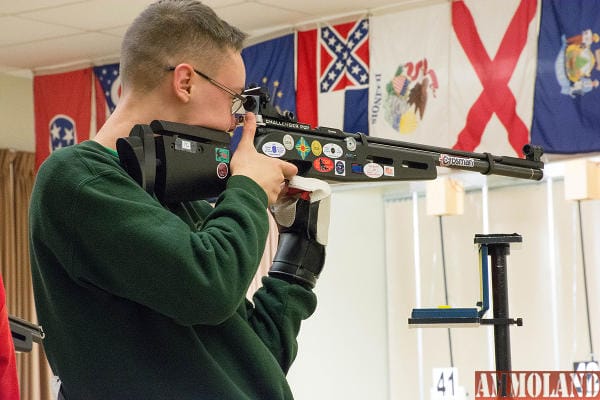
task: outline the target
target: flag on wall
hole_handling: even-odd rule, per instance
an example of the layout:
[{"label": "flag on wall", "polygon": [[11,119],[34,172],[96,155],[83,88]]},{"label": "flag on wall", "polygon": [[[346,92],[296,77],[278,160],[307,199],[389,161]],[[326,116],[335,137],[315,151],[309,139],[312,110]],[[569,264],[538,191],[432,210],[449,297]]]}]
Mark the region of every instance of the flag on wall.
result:
[{"label": "flag on wall", "polygon": [[355,21],[334,25],[325,25],[313,30],[298,32],[297,55],[297,113],[299,121],[313,126],[324,126],[341,129],[350,133],[360,132],[368,134],[368,116],[369,54],[369,20],[362,19]]},{"label": "flag on wall", "polygon": [[96,130],[100,129],[108,117],[114,110],[121,94],[121,82],[119,72],[119,64],[117,63],[94,67],[95,85],[96,120]]},{"label": "flag on wall", "polygon": [[35,76],[33,81],[34,93],[35,126],[36,142],[36,169],[46,159],[51,152],[57,149],[87,140],[90,132],[91,106],[92,68],[88,68],[65,73],[41,76]]},{"label": "flag on wall", "polygon": [[574,153],[600,151],[600,19],[600,2],[585,0],[565,1],[542,0],[540,31],[538,47],[538,64],[535,88],[534,113],[531,134],[532,143],[543,147],[546,153]]},{"label": "flag on wall", "polygon": [[538,12],[538,0],[508,0],[499,2],[494,0],[452,1],[452,20],[453,34],[451,38],[450,104],[449,111],[450,131],[457,134],[453,147],[460,150],[486,152],[509,155],[522,155],[522,146],[529,142],[529,126],[533,101],[533,83],[535,79],[536,47]]},{"label": "flag on wall", "polygon": [[429,6],[416,8],[396,13],[371,17],[371,61],[369,119],[371,136],[448,147],[453,144],[448,133],[448,95],[447,82],[449,59],[448,42],[446,38],[450,35],[450,5],[447,2]]},{"label": "flag on wall", "polygon": [[294,66],[294,35],[290,34],[285,36],[262,42],[243,49],[242,54],[246,69],[246,86],[253,84],[264,87],[269,91],[271,98],[271,104],[280,112],[288,111],[296,113]]}]

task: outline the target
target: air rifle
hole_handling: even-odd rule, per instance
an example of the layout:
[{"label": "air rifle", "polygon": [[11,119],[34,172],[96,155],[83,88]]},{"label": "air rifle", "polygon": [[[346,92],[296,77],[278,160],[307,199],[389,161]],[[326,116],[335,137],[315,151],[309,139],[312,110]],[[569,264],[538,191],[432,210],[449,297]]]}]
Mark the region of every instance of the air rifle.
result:
[{"label": "air rifle", "polygon": [[[296,164],[300,176],[317,178],[332,182],[371,182],[433,180],[437,177],[437,166],[477,172],[488,175],[498,175],[533,180],[542,180],[544,163],[539,160],[543,152],[540,146],[525,145],[523,151],[525,158],[498,156],[487,153],[476,153],[368,136],[362,133],[347,133],[335,128],[318,127],[313,129],[310,125],[298,122],[292,113],[280,113],[271,103],[269,94],[264,88],[254,87],[243,92],[246,99],[244,109],[257,115],[257,123],[254,144],[258,152]],[[163,205],[184,201],[215,198],[225,189],[226,181],[230,175],[229,166],[232,150],[231,136],[227,133],[202,127],[160,120],[156,120],[147,125],[135,125],[128,137],[117,140],[117,149],[121,163],[130,176],[148,192],[156,195]]]}]

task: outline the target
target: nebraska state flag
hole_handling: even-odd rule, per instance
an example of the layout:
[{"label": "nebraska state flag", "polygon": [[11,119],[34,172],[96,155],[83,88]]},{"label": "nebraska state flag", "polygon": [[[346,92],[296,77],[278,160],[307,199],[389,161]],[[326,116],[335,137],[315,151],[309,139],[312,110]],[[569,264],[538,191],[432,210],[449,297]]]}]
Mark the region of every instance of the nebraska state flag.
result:
[{"label": "nebraska state flag", "polygon": [[35,129],[36,139],[36,169],[48,156],[54,150],[80,142],[88,139],[90,131],[91,109],[92,68],[58,74],[39,76],[35,76],[33,84],[34,90]]},{"label": "nebraska state flag", "polygon": [[369,21],[365,19],[334,25],[325,25],[313,30],[297,32],[297,65],[296,102],[298,121],[314,126],[324,126],[341,129],[350,133],[360,132],[368,134],[369,39]]},{"label": "nebraska state flag", "polygon": [[448,76],[449,54],[447,38],[451,32],[449,2],[416,8],[396,13],[371,17],[371,63],[369,117],[371,135],[396,140],[448,147],[453,144],[448,131]]},{"label": "nebraska state flag", "polygon": [[542,2],[540,33],[538,45],[538,63],[535,92],[533,121],[531,133],[532,143],[542,146],[547,153],[579,153],[600,151],[600,18],[600,1],[586,0],[556,1],[546,0]]}]

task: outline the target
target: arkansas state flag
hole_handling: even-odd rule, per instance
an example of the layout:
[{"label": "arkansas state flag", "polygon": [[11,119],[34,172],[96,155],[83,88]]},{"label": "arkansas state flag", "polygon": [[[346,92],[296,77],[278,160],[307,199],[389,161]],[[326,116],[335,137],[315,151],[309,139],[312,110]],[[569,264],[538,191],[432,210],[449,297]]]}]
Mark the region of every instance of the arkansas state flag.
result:
[{"label": "arkansas state flag", "polygon": [[600,18],[600,1],[580,0],[562,1],[544,0],[542,4],[540,32],[538,46],[538,64],[535,91],[533,123],[531,133],[532,143],[542,146],[547,153],[579,153],[600,151]]},{"label": "arkansas state flag", "polygon": [[323,26],[318,29],[298,32],[297,55],[297,109],[298,121],[314,126],[323,126],[341,129],[350,133],[362,132],[368,135],[369,43],[369,20],[364,19],[336,25]]},{"label": "arkansas state flag", "polygon": [[53,150],[88,140],[90,131],[91,103],[92,68],[57,74],[33,77],[36,144],[36,170]]},{"label": "arkansas state flag", "polygon": [[371,17],[371,59],[369,119],[371,136],[446,147],[450,147],[453,143],[448,131],[448,75],[449,53],[447,41],[440,39],[449,37],[451,32],[450,21],[450,4],[445,2],[389,14],[375,16]]},{"label": "arkansas state flag", "polygon": [[489,152],[510,156],[521,155],[523,146],[529,142],[529,120],[531,122],[536,62],[536,46],[538,30],[538,0],[459,0],[451,3],[453,33],[450,37],[451,61],[449,98],[449,113],[450,131],[457,136],[453,148],[466,151]]},{"label": "arkansas state flag", "polygon": [[95,85],[96,119],[96,130],[100,129],[108,117],[114,110],[121,94],[121,83],[119,71],[119,63],[109,64],[94,67]]}]

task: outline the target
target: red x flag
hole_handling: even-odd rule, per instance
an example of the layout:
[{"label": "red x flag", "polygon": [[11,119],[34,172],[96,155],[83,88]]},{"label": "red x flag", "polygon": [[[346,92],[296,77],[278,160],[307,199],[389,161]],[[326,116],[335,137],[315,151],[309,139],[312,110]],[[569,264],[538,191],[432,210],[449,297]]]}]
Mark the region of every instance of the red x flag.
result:
[{"label": "red x flag", "polygon": [[[530,53],[535,51],[537,33],[533,22],[537,14],[537,0],[521,0],[517,2],[515,10],[505,28],[498,29],[501,24],[501,17],[511,5],[511,1],[501,2],[481,1],[469,3],[469,7],[462,0],[452,2],[452,24],[456,39],[470,65],[466,71],[462,71],[453,63],[453,73],[456,89],[454,108],[460,108],[460,103],[468,108],[468,113],[451,113],[451,117],[456,119],[450,126],[457,128],[458,136],[453,148],[468,151],[474,151],[479,147],[481,151],[499,152],[514,151],[515,154],[522,155],[522,146],[529,142],[529,129],[533,99],[533,78],[535,71],[535,56],[529,57]],[[475,87],[470,83],[468,69],[472,70],[480,84],[480,90],[465,95],[464,87]],[[492,42],[501,39],[496,52]],[[475,95],[469,108],[466,98]],[[480,7],[477,14],[473,12],[475,7]],[[495,9],[500,3],[502,10]]]}]

